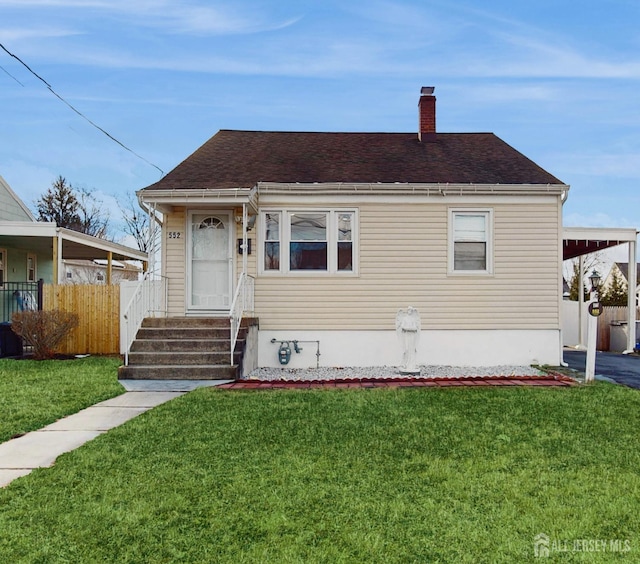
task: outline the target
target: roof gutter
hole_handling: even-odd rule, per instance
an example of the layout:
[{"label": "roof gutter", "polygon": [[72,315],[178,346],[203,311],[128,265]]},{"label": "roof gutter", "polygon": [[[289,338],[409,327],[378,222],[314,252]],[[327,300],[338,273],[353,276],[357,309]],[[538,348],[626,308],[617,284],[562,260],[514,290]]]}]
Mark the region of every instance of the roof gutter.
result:
[{"label": "roof gutter", "polygon": [[139,205],[147,215],[151,216],[157,224],[161,227],[163,223],[161,217],[159,217],[156,209],[149,206],[143,201],[142,191],[136,192],[137,200]]},{"label": "roof gutter", "polygon": [[489,195],[558,195],[565,198],[570,186],[563,184],[461,184],[439,183],[420,184],[404,183],[282,183],[260,182],[257,184],[258,192],[266,194],[332,195],[346,194],[355,195],[420,195],[429,197],[446,196]]},{"label": "roof gutter", "polygon": [[139,200],[148,203],[152,203],[172,205],[189,204],[217,204],[226,203],[238,205],[244,203],[255,204],[257,188],[255,186],[251,188],[193,189],[151,190],[147,189],[142,190],[137,193]]}]

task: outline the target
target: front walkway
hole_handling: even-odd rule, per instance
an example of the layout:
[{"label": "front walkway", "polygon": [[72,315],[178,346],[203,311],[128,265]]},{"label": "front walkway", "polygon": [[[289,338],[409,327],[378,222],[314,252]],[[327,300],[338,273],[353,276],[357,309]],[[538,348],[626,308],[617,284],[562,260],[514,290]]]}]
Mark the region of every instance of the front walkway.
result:
[{"label": "front walkway", "polygon": [[6,486],[14,480],[30,473],[33,469],[50,467],[60,455],[73,450],[102,434],[159,405],[184,394],[199,387],[212,386],[230,382],[229,380],[159,380],[120,380],[126,392],[121,395],[87,408],[77,413],[63,418],[39,430],[34,431],[0,444],[0,488]]},{"label": "front walkway", "polygon": [[181,395],[186,392],[125,392],[124,394],[102,402],[59,420],[41,429],[10,440],[0,445],[0,487],[4,487],[17,478],[29,474],[33,469],[50,467],[61,454],[71,451],[111,429],[118,426],[152,408]]}]

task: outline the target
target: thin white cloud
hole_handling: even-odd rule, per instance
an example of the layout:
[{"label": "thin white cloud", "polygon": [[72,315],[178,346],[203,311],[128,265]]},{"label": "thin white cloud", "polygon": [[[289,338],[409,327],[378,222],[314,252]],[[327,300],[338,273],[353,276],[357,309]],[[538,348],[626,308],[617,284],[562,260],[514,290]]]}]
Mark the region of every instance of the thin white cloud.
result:
[{"label": "thin white cloud", "polygon": [[640,179],[640,154],[628,153],[599,153],[595,154],[582,154],[556,155],[556,161],[563,170],[562,174],[569,175],[580,175],[597,177],[618,178],[635,178]]},{"label": "thin white cloud", "polygon": [[608,228],[638,228],[637,224],[625,217],[612,216],[606,213],[596,212],[592,214],[588,214],[576,212],[577,213],[568,213],[563,215],[563,225],[566,227],[585,227]]},{"label": "thin white cloud", "polygon": [[0,28],[0,38],[5,42],[14,42],[42,38],[55,38],[82,35],[83,33],[79,31],[61,27],[41,26],[30,28],[25,27],[7,28]]},{"label": "thin white cloud", "polygon": [[[118,68],[136,68],[217,73],[312,77],[326,77],[349,74],[380,76],[432,76],[456,78],[640,78],[640,58],[609,60],[599,54],[594,56],[567,39],[519,21],[455,3],[432,2],[426,5],[386,0],[374,0],[365,5],[341,7],[347,18],[340,25],[349,25],[349,33],[320,25],[314,14],[307,18],[249,1],[232,4],[213,4],[195,0],[179,4],[169,0],[0,0],[0,6],[59,8],[62,20],[78,27],[82,24],[78,16],[84,9],[94,19],[107,15],[122,21],[124,26],[146,28],[161,38],[171,35],[198,37],[253,34],[290,28],[303,21],[305,26],[256,45],[248,41],[243,45],[202,45],[180,52],[165,41],[151,54],[129,44],[128,52],[119,51],[119,41],[110,41],[108,49],[99,49],[97,40],[83,49],[68,45],[56,47],[47,42],[45,57],[71,63]],[[80,34],[63,26],[56,32],[34,24],[33,30],[21,28],[13,32],[15,39],[25,39]],[[515,97],[541,99],[551,94],[548,89],[528,87],[514,93]],[[29,53],[41,53],[44,47],[25,45]],[[498,100],[501,94],[496,91],[491,95]],[[9,27],[2,34],[13,34]]]},{"label": "thin white cloud", "polygon": [[[562,90],[555,86],[549,83],[535,84],[531,83],[525,84],[500,83],[492,82],[489,84],[482,84],[474,86],[472,94],[475,100],[480,100],[484,103],[493,103],[501,104],[505,102],[528,101],[544,101],[555,100],[563,95]],[[464,91],[459,90],[459,94],[469,95],[468,90]]]},{"label": "thin white cloud", "polygon": [[[127,25],[134,25],[162,29],[171,33],[190,34],[244,34],[281,29],[293,25],[301,18],[297,15],[284,18],[275,18],[256,6],[240,4],[213,6],[209,3],[195,1],[178,3],[170,0],[113,0],[109,1],[99,0],[0,0],[0,7],[9,7],[25,9],[38,8],[42,9],[73,10],[76,16],[81,9],[87,12],[100,12],[126,20]],[[61,16],[60,11],[55,16]]]}]

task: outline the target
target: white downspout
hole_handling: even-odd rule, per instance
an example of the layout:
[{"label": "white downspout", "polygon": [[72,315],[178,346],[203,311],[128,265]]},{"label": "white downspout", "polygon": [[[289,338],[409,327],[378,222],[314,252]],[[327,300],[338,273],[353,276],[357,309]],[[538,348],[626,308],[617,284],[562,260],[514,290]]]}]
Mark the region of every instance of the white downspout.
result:
[{"label": "white downspout", "polygon": [[243,216],[242,227],[243,231],[242,236],[242,246],[243,250],[242,259],[242,276],[246,275],[248,267],[248,238],[247,234],[248,220],[248,213],[247,204],[243,202]]}]

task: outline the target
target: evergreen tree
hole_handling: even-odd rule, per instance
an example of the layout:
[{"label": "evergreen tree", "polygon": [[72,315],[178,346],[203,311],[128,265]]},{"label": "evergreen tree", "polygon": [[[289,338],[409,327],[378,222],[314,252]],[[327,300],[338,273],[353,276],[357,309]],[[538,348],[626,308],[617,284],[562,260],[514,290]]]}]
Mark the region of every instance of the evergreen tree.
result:
[{"label": "evergreen tree", "polygon": [[79,203],[75,194],[73,187],[67,183],[65,178],[60,175],[52,184],[52,185],[36,202],[38,217],[38,221],[55,222],[57,226],[77,230],[80,224]]},{"label": "evergreen tree", "polygon": [[[573,301],[579,301],[579,282],[580,278],[579,267],[579,261],[574,261],[572,265],[573,270],[573,274],[570,281],[570,292],[569,299]],[[585,301],[589,299],[589,291],[583,286],[582,290]]]},{"label": "evergreen tree", "polygon": [[607,289],[603,292],[602,292],[600,300],[603,305],[612,306],[626,306],[628,298],[627,288],[619,274],[618,269],[614,267],[612,271],[612,278],[611,283]]},{"label": "evergreen tree", "polygon": [[57,226],[77,231],[100,238],[107,238],[108,220],[98,200],[86,189],[77,190],[60,175],[52,184],[50,188],[36,202],[38,220],[42,221],[55,222]]},{"label": "evergreen tree", "polygon": [[[580,264],[581,261],[577,257],[565,261],[563,266],[564,276],[568,282],[570,295],[569,299],[573,301],[578,301],[579,292]],[[585,301],[590,299],[591,284],[589,279],[590,273],[594,270],[602,270],[602,258],[600,252],[594,252],[584,256],[582,261],[583,273],[583,288],[582,288]]]}]

